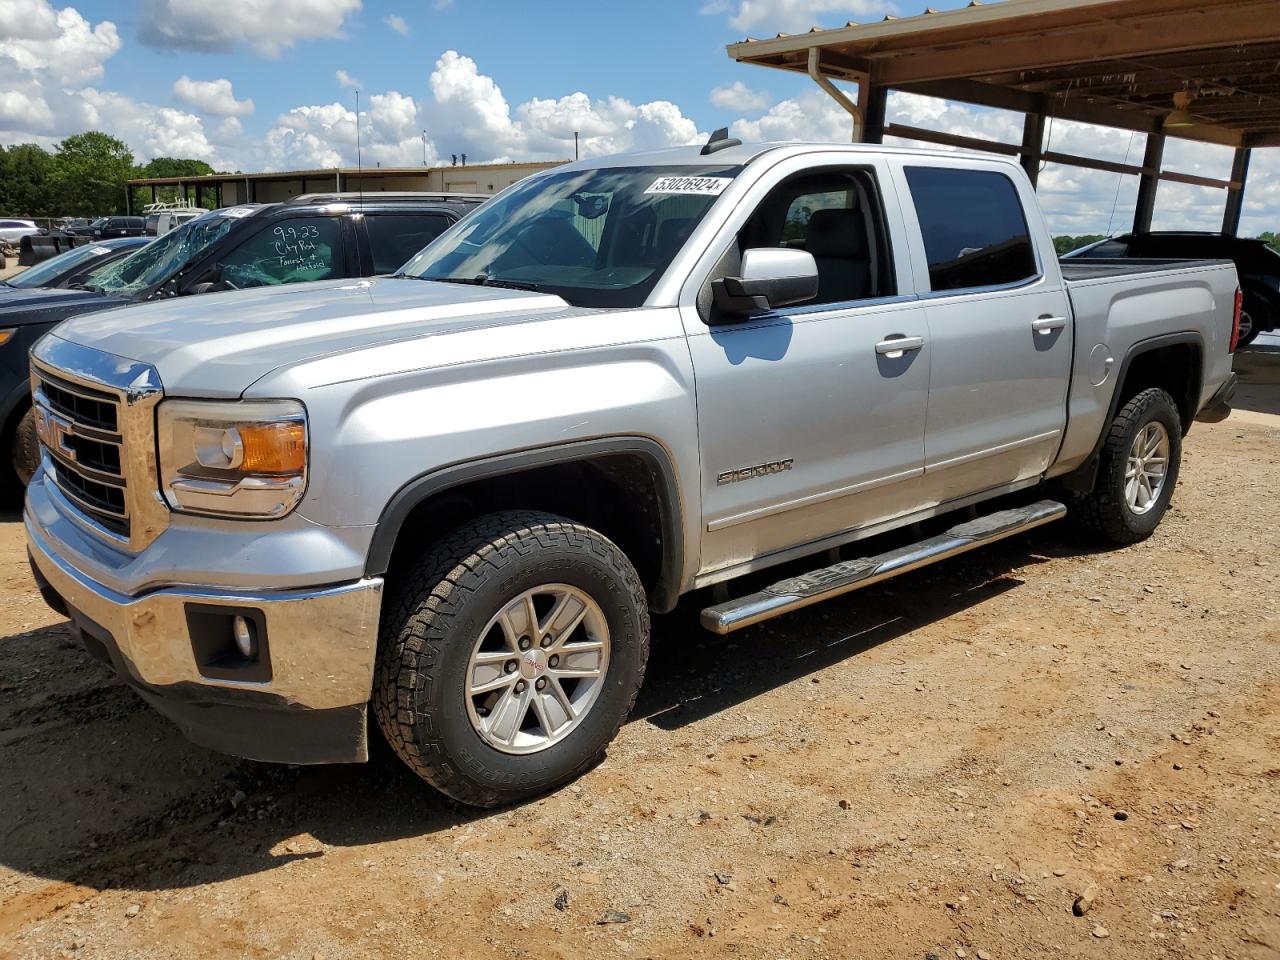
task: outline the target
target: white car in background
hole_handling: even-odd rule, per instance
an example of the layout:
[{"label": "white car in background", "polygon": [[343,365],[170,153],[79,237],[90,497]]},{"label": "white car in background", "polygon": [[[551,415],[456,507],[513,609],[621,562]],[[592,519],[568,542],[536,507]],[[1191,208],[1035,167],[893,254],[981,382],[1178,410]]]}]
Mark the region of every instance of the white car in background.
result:
[{"label": "white car in background", "polygon": [[0,242],[11,244],[17,244],[23,236],[38,235],[40,230],[34,222],[28,220],[6,219],[0,219]]},{"label": "white car in background", "polygon": [[145,221],[145,236],[162,236],[189,221],[209,211],[201,207],[195,207],[181,202],[173,203],[161,202],[147,205],[144,209]]}]

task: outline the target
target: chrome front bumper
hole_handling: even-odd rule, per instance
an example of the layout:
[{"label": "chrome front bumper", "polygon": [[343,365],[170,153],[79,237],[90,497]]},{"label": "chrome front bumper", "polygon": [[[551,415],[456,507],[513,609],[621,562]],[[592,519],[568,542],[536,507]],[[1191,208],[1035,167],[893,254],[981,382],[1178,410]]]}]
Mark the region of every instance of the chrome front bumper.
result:
[{"label": "chrome front bumper", "polygon": [[[316,589],[273,592],[214,591],[172,586],[131,597],[103,586],[62,559],[28,511],[25,522],[33,569],[45,598],[58,610],[59,600],[92,652],[106,660],[151,703],[176,722],[193,741],[230,753],[255,759],[295,763],[365,760],[366,703],[370,699],[383,581],[378,578]],[[191,614],[218,610],[256,612],[265,626],[267,670],[254,673],[255,679],[236,679],[233,672],[200,663],[191,625]]]}]

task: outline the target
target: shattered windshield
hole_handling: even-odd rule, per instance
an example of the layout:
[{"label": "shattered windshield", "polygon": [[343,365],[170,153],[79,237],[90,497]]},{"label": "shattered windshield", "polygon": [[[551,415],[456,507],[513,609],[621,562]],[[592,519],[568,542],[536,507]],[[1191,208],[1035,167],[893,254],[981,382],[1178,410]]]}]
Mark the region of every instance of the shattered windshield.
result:
[{"label": "shattered windshield", "polygon": [[114,264],[100,274],[94,276],[89,286],[105,293],[127,296],[138,294],[169,280],[209,246],[223,236],[239,218],[225,215],[224,211],[215,211],[190,221]]}]

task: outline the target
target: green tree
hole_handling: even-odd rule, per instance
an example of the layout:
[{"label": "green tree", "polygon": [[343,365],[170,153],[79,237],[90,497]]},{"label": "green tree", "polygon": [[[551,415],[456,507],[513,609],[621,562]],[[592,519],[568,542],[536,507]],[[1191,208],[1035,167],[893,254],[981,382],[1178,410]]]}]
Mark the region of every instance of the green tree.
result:
[{"label": "green tree", "polygon": [[1280,235],[1272,231],[1268,231],[1260,234],[1258,238],[1262,240],[1272,249],[1280,253]]},{"label": "green tree", "polygon": [[212,174],[216,172],[212,166],[201,160],[164,157],[158,157],[139,168],[138,175],[142,177],[196,177]]},{"label": "green tree", "polygon": [[1056,252],[1059,256],[1081,247],[1104,239],[1104,235],[1083,235],[1079,236],[1057,236],[1053,238]]},{"label": "green tree", "polygon": [[54,158],[40,146],[28,143],[0,149],[0,215],[25,218],[51,215],[54,211],[53,188]]},{"label": "green tree", "polygon": [[[138,169],[136,176],[154,178],[189,178],[192,182],[188,194],[193,204],[195,199],[194,183],[196,179],[216,172],[212,166],[202,160],[166,157],[157,157]],[[162,186],[156,188],[155,194],[156,200],[171,202],[182,199],[182,192],[179,186]],[[135,193],[134,203],[137,208],[150,201],[151,191],[146,187],[139,193]],[[206,208],[213,209],[215,205],[215,199],[211,191],[207,191],[203,203]]]},{"label": "green tree", "polygon": [[61,215],[90,216],[124,212],[126,183],[134,172],[134,158],[127,145],[118,139],[98,131],[90,131],[69,137],[58,144],[54,165],[54,195]]}]

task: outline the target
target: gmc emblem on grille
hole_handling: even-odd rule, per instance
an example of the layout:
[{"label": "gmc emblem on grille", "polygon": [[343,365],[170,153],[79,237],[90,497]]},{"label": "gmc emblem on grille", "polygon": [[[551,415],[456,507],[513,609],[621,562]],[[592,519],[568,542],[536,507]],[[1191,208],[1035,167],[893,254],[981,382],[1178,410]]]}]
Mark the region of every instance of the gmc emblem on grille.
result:
[{"label": "gmc emblem on grille", "polygon": [[69,421],[56,415],[37,404],[34,408],[37,435],[41,443],[47,448],[68,460],[76,461],[76,450],[68,441],[75,436],[74,426]]}]

